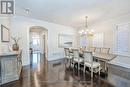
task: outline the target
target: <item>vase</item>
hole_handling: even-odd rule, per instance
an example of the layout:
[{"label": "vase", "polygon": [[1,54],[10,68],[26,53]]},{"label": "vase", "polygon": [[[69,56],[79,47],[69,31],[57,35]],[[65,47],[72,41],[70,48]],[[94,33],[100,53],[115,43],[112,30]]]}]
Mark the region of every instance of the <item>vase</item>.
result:
[{"label": "vase", "polygon": [[18,51],[19,49],[19,45],[17,44],[13,44],[12,48],[14,52],[15,51]]}]

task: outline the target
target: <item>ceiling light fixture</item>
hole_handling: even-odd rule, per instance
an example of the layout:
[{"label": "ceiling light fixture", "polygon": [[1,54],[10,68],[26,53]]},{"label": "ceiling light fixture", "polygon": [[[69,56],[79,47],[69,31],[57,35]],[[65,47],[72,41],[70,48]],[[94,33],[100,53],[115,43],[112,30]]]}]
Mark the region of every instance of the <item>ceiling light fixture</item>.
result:
[{"label": "ceiling light fixture", "polygon": [[85,18],[86,19],[85,24],[85,28],[79,31],[80,35],[82,36],[87,35],[88,37],[92,37],[94,34],[94,30],[92,29],[88,29],[88,24],[86,23],[88,23],[87,19],[88,19],[87,15]]}]

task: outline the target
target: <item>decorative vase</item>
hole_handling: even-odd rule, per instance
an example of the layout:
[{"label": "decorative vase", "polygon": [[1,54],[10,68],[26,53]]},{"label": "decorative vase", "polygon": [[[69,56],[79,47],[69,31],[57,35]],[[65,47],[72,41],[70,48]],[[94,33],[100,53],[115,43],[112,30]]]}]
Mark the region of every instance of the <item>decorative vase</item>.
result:
[{"label": "decorative vase", "polygon": [[19,49],[19,45],[17,44],[13,44],[12,48],[14,52],[15,51],[18,51]]}]

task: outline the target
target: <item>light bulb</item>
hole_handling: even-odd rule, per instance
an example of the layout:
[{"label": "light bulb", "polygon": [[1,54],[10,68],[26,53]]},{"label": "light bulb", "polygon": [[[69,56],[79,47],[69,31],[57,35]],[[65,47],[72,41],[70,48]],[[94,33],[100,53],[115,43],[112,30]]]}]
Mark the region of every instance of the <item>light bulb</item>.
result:
[{"label": "light bulb", "polygon": [[87,33],[89,30],[90,29],[86,29]]}]

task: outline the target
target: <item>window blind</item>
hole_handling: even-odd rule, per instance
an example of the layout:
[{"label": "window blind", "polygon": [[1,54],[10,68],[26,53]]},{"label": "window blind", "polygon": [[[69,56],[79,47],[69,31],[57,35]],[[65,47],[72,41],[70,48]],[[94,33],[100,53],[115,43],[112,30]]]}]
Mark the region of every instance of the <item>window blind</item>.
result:
[{"label": "window blind", "polygon": [[116,50],[121,53],[126,53],[126,55],[129,51],[129,44],[130,30],[130,24],[128,23],[126,24],[122,24],[117,26],[117,32],[116,30],[117,34],[117,39],[116,37],[117,40],[117,44],[116,42],[117,48]]},{"label": "window blind", "polygon": [[93,47],[103,47],[103,43],[104,35],[103,33],[96,33],[95,35],[94,33],[93,42]]}]

